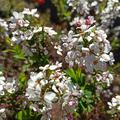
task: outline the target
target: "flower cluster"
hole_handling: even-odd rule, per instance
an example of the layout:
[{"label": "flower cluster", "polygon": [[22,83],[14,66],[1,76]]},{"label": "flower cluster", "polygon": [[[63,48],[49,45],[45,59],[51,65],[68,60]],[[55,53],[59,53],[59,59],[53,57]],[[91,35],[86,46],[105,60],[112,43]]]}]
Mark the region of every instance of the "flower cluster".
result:
[{"label": "flower cluster", "polygon": [[91,24],[92,25],[96,22],[93,16],[88,16],[87,19],[85,19],[81,17],[82,18],[77,17],[76,16],[70,24],[72,26],[74,26],[78,28],[76,29],[81,29],[79,30],[83,31],[87,30],[90,26],[91,28]]},{"label": "flower cluster", "polygon": [[6,78],[4,77],[2,72],[0,72],[0,95],[5,95],[5,92],[7,92],[11,94],[15,92],[17,90],[17,86],[16,82],[17,82],[15,79],[11,78],[4,79]]},{"label": "flower cluster", "polygon": [[77,106],[77,100],[82,94],[82,89],[81,91],[78,85],[74,85],[69,77],[66,76],[61,70],[62,64],[57,62],[56,63],[55,65],[49,65],[49,64],[43,67],[38,68],[41,70],[39,73],[31,73],[30,78],[28,81],[28,87],[27,87],[25,96],[31,101],[37,101],[41,103],[42,105],[44,102],[44,105],[42,109],[39,111],[42,111],[46,113],[53,109],[55,103],[60,102],[63,112],[64,110],[64,114],[68,114],[66,113],[65,112],[65,107],[70,108],[66,111],[70,111],[71,108],[72,111],[76,111],[75,106]]},{"label": "flower cluster", "polygon": [[120,111],[120,95],[116,95],[116,96],[112,98],[111,102],[108,102],[108,104],[109,108],[115,110],[116,112],[116,110]]},{"label": "flower cluster", "polygon": [[8,26],[7,22],[3,19],[0,18],[0,27],[2,27],[6,30],[8,30]]},{"label": "flower cluster", "polygon": [[103,30],[97,28],[93,25],[94,26],[91,26],[94,21],[93,19],[88,19],[86,20],[79,20],[80,22],[83,21],[81,26],[80,24],[80,26],[76,28],[78,33],[77,34],[72,30],[69,31],[68,36],[66,36],[66,35],[61,38],[62,42],[62,44],[63,48],[66,53],[65,61],[69,64],[70,67],[72,67],[76,65],[77,63],[77,65],[88,73],[92,73],[96,71],[105,71],[108,65],[108,64],[112,65],[114,61],[113,55],[111,51],[110,53],[111,49],[110,43],[107,39],[107,36]]},{"label": "flower cluster", "polygon": [[5,21],[4,22],[1,18],[0,22],[1,20],[1,24],[0,25],[5,28],[8,32],[7,31],[8,35],[10,35],[11,36],[12,34],[11,40],[12,42],[19,43],[22,41],[27,40],[31,40],[34,35],[34,34],[39,33],[43,31],[47,33],[48,35],[52,36],[58,34],[50,27],[41,27],[40,24],[36,23],[39,25],[35,26],[34,25],[34,21],[39,20],[39,14],[37,13],[37,9],[33,9],[31,10],[27,8],[23,8],[25,9],[21,12],[18,12],[14,11],[12,16],[9,20]]},{"label": "flower cluster", "polygon": [[109,27],[110,25],[111,27],[114,23],[114,21],[118,16],[119,18],[120,7],[119,0],[108,0],[107,4],[105,8],[100,14],[101,17],[100,17],[102,25],[100,26],[106,30],[106,32],[110,32]]},{"label": "flower cluster", "polygon": [[97,20],[99,20],[98,25],[101,25],[101,28],[105,30],[106,32],[110,32],[111,31],[109,27],[113,25],[115,21],[116,18],[119,17],[120,5],[118,0],[110,0],[106,1],[102,0],[95,1],[97,0],[92,1],[86,0],[75,0],[77,1],[71,0],[67,0],[67,3],[69,7],[72,7],[71,13],[72,11],[73,14],[76,13],[79,15],[81,15],[85,17],[91,14],[92,15],[95,17],[97,17]]},{"label": "flower cluster", "polygon": [[72,7],[72,12],[77,11],[77,13],[84,14],[89,14],[89,9],[90,11],[89,6],[89,4],[87,0],[76,0],[78,1],[71,0],[67,0],[67,4],[71,7]]},{"label": "flower cluster", "polygon": [[108,85],[106,86],[110,86],[110,84],[111,84],[113,80],[113,76],[110,72],[109,74],[109,71],[105,72],[103,72],[101,76],[101,74],[96,74],[96,80],[99,82],[105,83],[104,82]]}]

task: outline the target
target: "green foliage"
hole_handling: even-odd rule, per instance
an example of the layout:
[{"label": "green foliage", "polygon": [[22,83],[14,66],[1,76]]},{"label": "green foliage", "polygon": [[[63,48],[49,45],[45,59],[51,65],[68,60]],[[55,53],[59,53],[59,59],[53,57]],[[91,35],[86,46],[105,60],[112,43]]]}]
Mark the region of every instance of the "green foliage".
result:
[{"label": "green foliage", "polygon": [[99,5],[99,9],[101,13],[105,8],[107,4],[107,1],[109,0],[106,0],[102,1]]},{"label": "green foliage", "polygon": [[[89,89],[85,88],[84,91],[83,95],[79,100],[79,106],[78,104],[79,108],[79,111],[84,113],[87,112],[91,112],[95,104],[94,95],[94,93]],[[90,85],[89,87],[91,87]]]},{"label": "green foliage", "polygon": [[36,113],[29,109],[25,110],[23,110],[18,112],[16,116],[16,119],[19,120],[39,120],[41,117],[40,113]]},{"label": "green foliage", "polygon": [[17,45],[12,48],[4,50],[3,52],[9,52],[13,53],[13,57],[18,60],[24,60],[25,58],[25,54],[19,45]]},{"label": "green foliage", "polygon": [[4,17],[9,17],[9,16],[12,12],[13,11],[19,11],[23,10],[23,9],[26,5],[24,4],[26,4],[24,0],[0,0],[0,11],[3,13]]},{"label": "green foliage", "polygon": [[84,86],[85,82],[85,75],[80,71],[82,70],[78,69],[76,71],[72,68],[71,68],[66,71],[67,75],[71,77],[73,83],[76,83],[81,86],[81,85]]},{"label": "green foliage", "polygon": [[19,45],[16,45],[14,49],[13,48],[14,58],[22,60],[25,59],[25,55],[23,51],[22,50]]},{"label": "green foliage", "polygon": [[84,75],[80,69],[75,70],[71,68],[66,71],[66,72],[69,77],[71,77],[73,83],[76,84],[76,83],[81,87],[79,88],[83,91],[83,95],[80,97],[79,102],[79,106],[78,104],[79,108],[79,111],[84,113],[87,112],[91,112],[96,102],[95,100],[98,100],[96,99],[97,97],[97,96],[95,92],[95,87],[94,83],[90,82],[87,82],[86,79],[85,75]]},{"label": "green foliage", "polygon": [[27,83],[27,79],[25,73],[20,73],[18,80],[19,79],[20,88],[24,88],[25,87]]},{"label": "green foliage", "polygon": [[68,10],[67,12],[66,0],[54,0],[53,2],[57,8],[58,12],[58,17],[59,15],[60,20],[66,20],[70,19],[71,14]]},{"label": "green foliage", "polygon": [[113,39],[111,44],[114,51],[115,50],[120,48],[120,39]]}]

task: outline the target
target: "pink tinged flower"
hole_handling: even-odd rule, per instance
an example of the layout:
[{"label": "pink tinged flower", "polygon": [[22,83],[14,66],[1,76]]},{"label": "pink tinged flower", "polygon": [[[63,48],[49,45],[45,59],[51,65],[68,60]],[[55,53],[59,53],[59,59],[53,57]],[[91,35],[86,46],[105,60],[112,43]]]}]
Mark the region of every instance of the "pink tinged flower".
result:
[{"label": "pink tinged flower", "polygon": [[73,67],[74,66],[74,62],[73,61],[69,61],[69,67]]},{"label": "pink tinged flower", "polygon": [[36,104],[32,104],[31,103],[30,108],[34,110],[33,111],[37,112],[40,111],[38,105]]},{"label": "pink tinged flower", "polygon": [[86,19],[85,24],[87,25],[91,25],[91,23],[90,19]]},{"label": "pink tinged flower", "polygon": [[99,74],[96,75],[96,80],[99,81],[103,80],[102,79],[102,76]]},{"label": "pink tinged flower", "polygon": [[90,26],[91,24],[95,23],[94,17],[92,16],[87,16],[89,17],[85,20],[85,24]]},{"label": "pink tinged flower", "polygon": [[82,26],[81,25],[81,22],[79,21],[77,22],[76,22],[75,26],[78,27]]},{"label": "pink tinged flower", "polygon": [[77,103],[73,100],[72,100],[68,102],[68,105],[71,107],[75,105]]},{"label": "pink tinged flower", "polygon": [[69,114],[67,118],[69,119],[67,120],[74,120],[74,118],[72,114],[71,114],[70,115]]},{"label": "pink tinged flower", "polygon": [[24,20],[21,20],[21,19],[17,21],[17,24],[21,27],[25,26],[22,24],[24,24]]}]

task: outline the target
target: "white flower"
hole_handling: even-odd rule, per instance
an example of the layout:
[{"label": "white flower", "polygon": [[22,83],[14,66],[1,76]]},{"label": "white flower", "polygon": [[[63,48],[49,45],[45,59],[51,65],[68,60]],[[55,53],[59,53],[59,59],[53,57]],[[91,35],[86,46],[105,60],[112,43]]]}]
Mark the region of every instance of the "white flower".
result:
[{"label": "white flower", "polygon": [[47,34],[48,32],[48,35],[52,36],[57,34],[58,33],[54,31],[53,28],[49,27],[44,27],[44,30]]},{"label": "white flower", "polygon": [[4,76],[0,76],[0,83],[3,81],[5,81],[5,77]]},{"label": "white flower", "polygon": [[57,68],[61,68],[62,67],[62,63],[56,62],[56,64],[54,65],[50,65],[49,69],[52,70],[56,70]]},{"label": "white flower", "polygon": [[109,55],[110,57],[110,62],[109,60],[110,65],[113,65],[115,60],[112,52],[111,51]]},{"label": "white flower", "polygon": [[34,73],[31,73],[30,78],[28,81],[28,88],[26,90],[26,97],[29,97],[27,98],[34,101],[38,101],[40,98],[41,89],[43,85],[47,84],[47,81],[42,78],[44,78],[44,74],[42,72],[36,73],[32,72]]},{"label": "white flower", "polygon": [[48,82],[48,80],[44,80],[43,78],[40,82],[41,86],[43,86],[47,84]]},{"label": "white flower", "polygon": [[24,14],[20,12],[21,13],[19,13],[15,11],[14,10],[13,15],[14,16],[13,20],[16,19],[16,20],[21,19],[25,18],[24,17]]},{"label": "white flower", "polygon": [[1,113],[5,112],[5,108],[0,108],[0,113]]},{"label": "white flower", "polygon": [[5,77],[3,76],[1,76],[3,73],[1,71],[0,80],[0,95],[4,95],[4,89],[5,81]]},{"label": "white flower", "polygon": [[105,32],[102,30],[97,30],[96,33],[98,35],[98,39],[100,42],[106,40],[107,36]]},{"label": "white flower", "polygon": [[110,61],[110,56],[107,54],[102,54],[100,58],[100,61],[105,61],[106,62]]},{"label": "white flower", "polygon": [[111,50],[111,46],[109,41],[108,41],[104,43],[104,53],[109,53]]},{"label": "white flower", "polygon": [[17,24],[21,27],[28,27],[30,23],[28,20],[21,20],[21,19],[17,21]]},{"label": "white flower", "polygon": [[89,42],[93,39],[92,38],[91,36],[87,36],[86,38]]},{"label": "white flower", "polygon": [[15,29],[16,27],[16,23],[10,23],[9,26],[10,29]]},{"label": "white flower", "polygon": [[97,55],[99,55],[100,51],[99,44],[97,43],[93,43],[89,45],[90,50]]},{"label": "white flower", "polygon": [[83,24],[82,23],[81,28],[84,32],[88,27],[87,25]]},{"label": "white flower", "polygon": [[42,31],[42,27],[34,27],[33,33],[37,33]]},{"label": "white flower", "polygon": [[17,89],[16,80],[13,78],[9,78],[6,82],[5,86],[4,84],[4,89],[6,89],[6,91],[10,93],[14,93]]},{"label": "white flower", "polygon": [[120,1],[118,0],[112,0],[112,2],[116,2],[116,3]]},{"label": "white flower", "polygon": [[39,16],[39,14],[37,14],[37,9],[31,9],[31,10],[28,8],[24,8],[24,11],[22,13],[24,14],[31,15],[38,18]]},{"label": "white flower", "polygon": [[7,22],[3,19],[0,18],[0,26],[4,27],[5,30],[8,30],[8,26]]},{"label": "white flower", "polygon": [[80,24],[80,18],[79,17],[75,17],[74,20],[69,24],[72,26],[78,24]]},{"label": "white flower", "polygon": [[99,2],[95,1],[91,3],[92,8],[93,7],[97,5],[98,3]]},{"label": "white flower", "polygon": [[110,71],[106,71],[106,72],[101,73],[103,74],[96,74],[96,80],[99,82],[106,83],[108,87],[109,85],[110,87],[111,82],[112,84],[113,79],[113,75],[108,72]]},{"label": "white flower", "polygon": [[32,110],[33,108],[33,111],[37,112],[41,111],[40,110],[37,104],[32,104],[29,106]]},{"label": "white flower", "polygon": [[35,91],[34,87],[32,88],[28,88],[27,87],[25,96],[30,100],[35,101],[39,101],[40,99],[40,91],[35,90],[37,91]]},{"label": "white flower", "polygon": [[120,112],[120,106],[119,106],[117,108]]},{"label": "white flower", "polygon": [[83,47],[82,48],[82,52],[85,53],[90,51],[89,48]]},{"label": "white flower", "polygon": [[57,68],[57,66],[56,65],[52,65],[48,68],[51,70],[56,70]]},{"label": "white flower", "polygon": [[46,92],[44,96],[44,100],[48,103],[52,103],[55,99],[56,98],[56,94],[53,92]]},{"label": "white flower", "polygon": [[111,102],[108,102],[108,103],[110,109],[114,109],[115,110],[116,108],[116,112],[118,110],[119,112],[120,108],[120,95],[116,95],[116,96],[112,98]]},{"label": "white flower", "polygon": [[99,74],[97,74],[96,77],[96,79],[98,82],[102,80],[102,76]]},{"label": "white flower", "polygon": [[62,56],[62,51],[63,51],[60,45],[56,46],[53,47],[57,50],[57,54]]},{"label": "white flower", "polygon": [[57,86],[53,85],[52,88],[52,90],[56,93],[60,92],[58,91]]}]

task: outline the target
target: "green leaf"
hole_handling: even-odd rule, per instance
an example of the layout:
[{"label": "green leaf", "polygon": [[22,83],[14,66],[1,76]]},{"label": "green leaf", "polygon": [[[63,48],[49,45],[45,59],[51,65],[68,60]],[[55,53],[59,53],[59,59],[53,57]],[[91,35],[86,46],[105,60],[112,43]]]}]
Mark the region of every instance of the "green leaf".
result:
[{"label": "green leaf", "polygon": [[107,1],[109,0],[106,0],[102,1],[99,5],[99,9],[101,13],[105,8],[107,4]]},{"label": "green leaf", "polygon": [[17,115],[17,119],[20,120],[28,120],[30,118],[28,117],[27,119],[27,113],[24,109],[23,111],[19,111]]},{"label": "green leaf", "polygon": [[73,68],[69,68],[71,69],[66,70],[66,74],[70,77],[71,77],[73,83],[76,83],[80,85],[80,86],[84,86],[85,82],[85,75],[82,73],[80,69],[74,70]]},{"label": "green leaf", "polygon": [[25,73],[20,73],[19,78],[20,87],[23,87],[21,88],[25,87],[25,86],[27,82],[26,76]]},{"label": "green leaf", "polygon": [[23,120],[22,115],[22,111],[20,111],[19,113],[18,111],[17,118],[19,120]]},{"label": "green leaf", "polygon": [[86,111],[86,109],[82,101],[79,101],[79,103],[83,110]]},{"label": "green leaf", "polygon": [[68,76],[70,76],[74,83],[75,83],[77,79],[75,71],[71,68],[66,71],[66,72]]},{"label": "green leaf", "polygon": [[17,59],[23,59],[21,60],[25,59],[25,55],[23,51],[22,50],[19,45],[16,45],[14,49],[14,57]]}]

